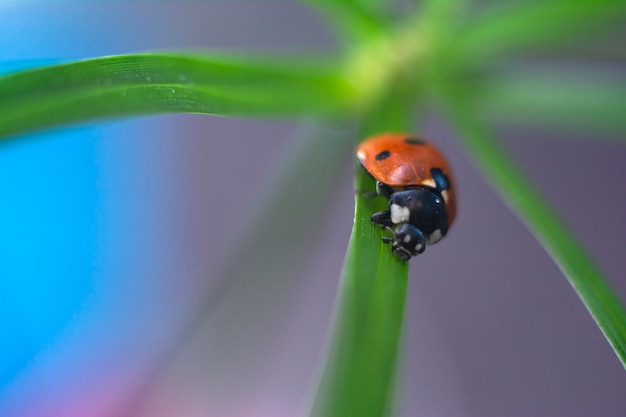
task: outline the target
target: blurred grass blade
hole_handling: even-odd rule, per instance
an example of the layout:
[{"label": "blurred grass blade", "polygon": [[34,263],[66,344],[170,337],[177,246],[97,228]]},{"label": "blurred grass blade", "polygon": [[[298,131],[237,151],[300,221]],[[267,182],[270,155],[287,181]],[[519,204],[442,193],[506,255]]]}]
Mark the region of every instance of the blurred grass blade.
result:
[{"label": "blurred grass blade", "polygon": [[351,89],[337,73],[333,65],[314,60],[304,62],[221,56],[169,54],[139,54],[100,58],[30,70],[0,77],[0,137],[57,125],[100,118],[179,112],[205,113],[221,115],[281,115],[308,114],[341,110],[352,98]]},{"label": "blurred grass blade", "polygon": [[[313,407],[312,415],[316,417],[342,417],[346,416],[377,417],[388,415],[393,405],[396,374],[407,286],[408,262],[399,261],[391,252],[389,247],[381,243],[382,229],[370,221],[371,214],[387,208],[387,200],[365,196],[364,192],[375,191],[373,179],[356,165],[355,190],[355,218],[341,280],[341,285],[329,355]],[[367,112],[372,117],[365,117],[361,132],[363,137],[383,131],[405,131],[408,124],[410,104],[400,95],[391,94],[377,103],[376,108]]]},{"label": "blurred grass blade", "polygon": [[478,122],[471,109],[471,104],[456,96],[443,100],[444,109],[453,123],[458,128],[459,135],[478,167],[506,201],[521,218],[545,248],[563,272],[591,314],[625,368],[626,368],[626,310],[589,256],[579,244],[571,233],[533,187],[526,180],[514,163],[499,147],[494,139]]},{"label": "blurred grass blade", "polygon": [[354,0],[357,1],[357,2],[373,12],[379,12],[387,7],[388,3],[390,3],[389,0]]},{"label": "blurred grass blade", "polygon": [[468,4],[468,0],[424,0],[419,3],[419,7],[417,11],[414,15],[413,20],[417,20],[422,21],[422,24],[436,26],[442,29],[449,31],[452,23],[458,20],[461,15],[461,12],[465,12]]},{"label": "blurred grass blade", "polygon": [[468,24],[457,40],[466,57],[480,60],[490,55],[514,52],[521,49],[529,50],[547,47],[562,41],[587,35],[611,23],[616,23],[626,15],[626,3],[622,0],[547,0],[537,1],[497,2]]},{"label": "blurred grass blade", "polygon": [[346,35],[354,40],[365,40],[381,33],[386,24],[386,20],[377,8],[373,5],[371,1],[355,0],[299,0],[301,3],[306,4],[317,9],[324,14],[327,19],[333,22],[343,35]]},{"label": "blurred grass blade", "polygon": [[[328,417],[358,416],[370,417],[387,415],[391,407],[399,341],[401,333],[408,272],[408,263],[394,259],[389,248],[381,244],[381,229],[370,221],[370,214],[384,208],[385,204],[377,199],[364,197],[362,192],[356,195],[356,207],[354,225],[344,266],[339,302],[331,350],[313,410],[313,416]],[[367,186],[372,191],[372,181],[364,174],[359,174],[356,183],[357,188]]]},{"label": "blurred grass blade", "polygon": [[529,70],[513,73],[507,72],[507,76],[488,80],[479,86],[479,92],[473,99],[474,110],[478,113],[486,115],[493,122],[517,123],[525,125],[538,125],[559,128],[565,130],[583,130],[591,134],[586,136],[592,139],[598,136],[597,133],[613,133],[618,140],[626,140],[626,77],[611,77],[611,74],[587,71],[579,73],[563,68],[554,70]]},{"label": "blurred grass blade", "polygon": [[[191,369],[203,368],[195,382],[197,401],[211,401],[213,395],[219,396],[254,392],[262,382],[259,368],[264,368],[275,356],[277,341],[283,338],[292,316],[293,297],[302,293],[307,277],[302,268],[307,255],[322,237],[318,225],[323,222],[329,193],[337,184],[337,178],[345,166],[346,158],[352,150],[345,130],[319,125],[310,125],[287,144],[287,148],[264,182],[253,194],[248,211],[241,216],[242,222],[222,249],[219,263],[200,292],[195,309],[191,309],[186,325],[180,327],[155,367],[132,397],[118,411],[117,416],[135,416],[139,410],[155,408],[164,401],[155,387],[162,383],[176,385],[180,382],[176,367],[183,363]],[[207,385],[222,387],[220,391],[208,393],[201,388]],[[229,369],[228,378],[214,369]]]}]

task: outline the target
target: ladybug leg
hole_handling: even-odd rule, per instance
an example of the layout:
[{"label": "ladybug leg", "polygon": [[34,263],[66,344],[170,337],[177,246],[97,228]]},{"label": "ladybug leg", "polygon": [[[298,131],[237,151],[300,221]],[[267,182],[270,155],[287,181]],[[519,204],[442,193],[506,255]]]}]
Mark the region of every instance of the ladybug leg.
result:
[{"label": "ladybug leg", "polygon": [[356,193],[362,195],[367,198],[381,197],[388,198],[392,195],[394,191],[393,188],[379,181],[376,181],[376,191],[368,191],[360,189],[356,190]]},{"label": "ladybug leg", "polygon": [[391,214],[390,210],[387,210],[383,211],[377,212],[371,215],[371,221],[375,223],[380,224],[384,227],[382,228],[388,228],[388,227],[393,225],[393,223],[391,219]]},{"label": "ladybug leg", "polygon": [[378,195],[387,198],[389,198],[394,192],[393,188],[385,184],[380,181],[376,181],[376,191]]},{"label": "ladybug leg", "polygon": [[392,238],[387,237],[383,237],[380,239],[384,242],[382,243],[388,244],[393,242],[395,237],[395,233],[391,227],[387,226],[383,226],[383,229],[388,231],[391,232],[394,237]]}]

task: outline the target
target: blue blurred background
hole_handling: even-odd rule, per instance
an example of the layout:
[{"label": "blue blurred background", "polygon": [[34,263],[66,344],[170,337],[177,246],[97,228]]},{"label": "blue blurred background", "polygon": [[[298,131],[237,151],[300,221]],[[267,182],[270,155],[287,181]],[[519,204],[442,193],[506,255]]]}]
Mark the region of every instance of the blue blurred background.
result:
[{"label": "blue blurred background", "polygon": [[[183,330],[207,301],[203,298],[214,277],[224,275],[220,265],[244,219],[256,210],[262,191],[302,134],[299,125],[283,121],[238,120],[195,115],[179,115],[117,121],[55,130],[1,143],[0,150],[0,416],[30,417],[53,416],[294,416],[300,413],[316,378],[352,218],[351,159],[349,154],[330,194],[326,217],[307,249],[307,259],[298,266],[299,281],[275,287],[258,283],[241,285],[190,335]],[[454,141],[454,133],[434,114],[422,129],[424,134],[439,141],[455,169],[461,203],[459,218],[449,237],[412,264],[405,349],[396,408],[400,416],[611,416],[626,415],[626,375],[616,358],[560,272],[531,236],[479,176]],[[0,2],[0,71],[101,55],[180,48],[292,51],[334,49],[332,37],[315,14],[290,0],[242,1],[203,2],[79,2]],[[626,172],[626,150],[610,141],[588,140],[590,133],[567,134],[527,128],[501,131],[508,148],[586,246],[625,300],[626,190],[621,180]],[[600,214],[592,202],[605,201]]]}]

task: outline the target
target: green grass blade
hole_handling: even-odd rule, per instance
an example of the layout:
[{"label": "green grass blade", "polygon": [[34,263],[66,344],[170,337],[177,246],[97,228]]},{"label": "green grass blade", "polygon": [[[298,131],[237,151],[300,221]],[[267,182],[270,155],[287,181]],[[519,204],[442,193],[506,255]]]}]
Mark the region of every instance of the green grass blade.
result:
[{"label": "green grass blade", "polygon": [[419,7],[416,14],[415,12],[412,20],[423,20],[425,24],[432,24],[442,28],[448,25],[447,29],[449,30],[451,23],[457,21],[461,15],[466,9],[468,4],[468,0],[424,0],[418,3]]},{"label": "green grass blade", "polygon": [[[331,352],[312,415],[325,417],[356,416],[369,417],[386,415],[390,409],[406,293],[408,264],[393,258],[389,248],[381,244],[381,229],[368,219],[372,213],[384,208],[385,204],[378,199],[365,197],[361,192],[355,198],[356,210],[353,230],[344,266],[338,314]],[[358,173],[356,187],[372,186],[372,181],[363,174]]]},{"label": "green grass blade", "polygon": [[[407,286],[408,262],[402,262],[392,255],[390,248],[381,242],[382,229],[370,221],[370,215],[387,207],[388,202],[381,198],[367,196],[363,193],[375,191],[373,179],[355,162],[355,213],[353,229],[344,265],[330,353],[311,415],[323,417],[341,417],[345,416],[378,417],[388,415],[392,406]],[[400,96],[392,94],[364,119],[367,124],[362,127],[363,136],[387,130],[406,130],[409,107]]]},{"label": "green grass blade", "polygon": [[351,100],[352,90],[337,73],[332,65],[327,65],[320,61],[302,62],[220,56],[168,54],[139,54],[101,58],[25,71],[0,77],[0,138],[41,128],[93,119],[163,113],[185,112],[243,116],[312,114],[341,110]]},{"label": "green grass blade", "polygon": [[610,23],[615,23],[626,14],[626,3],[622,0],[549,0],[541,1],[496,2],[494,6],[487,9],[464,28],[457,40],[465,55],[474,60],[481,59],[494,54],[509,53],[521,50],[535,50],[546,47],[592,33]]},{"label": "green grass blade", "polygon": [[381,31],[385,26],[385,18],[371,5],[361,0],[299,0],[301,3],[306,4],[319,10],[339,29],[341,33],[357,41],[370,38],[381,33]]},{"label": "green grass blade", "polygon": [[[224,378],[223,392],[240,393],[237,384],[249,386],[250,379],[259,378],[259,368],[264,368],[275,350],[277,340],[283,338],[292,317],[285,313],[291,309],[290,297],[301,292],[308,276],[301,272],[307,256],[323,236],[318,225],[326,220],[329,191],[334,189],[345,165],[347,155],[352,151],[344,129],[319,124],[307,125],[286,144],[285,149],[259,189],[246,191],[252,195],[247,215],[242,216],[240,224],[220,250],[219,262],[213,267],[200,296],[186,323],[178,328],[178,332],[157,362],[158,366],[143,378],[143,383],[114,416],[133,416],[148,403],[155,401],[155,388],[165,381],[172,383],[178,380],[178,373],[172,371],[180,360],[203,364],[208,369],[229,369],[232,373],[226,378],[216,375],[211,379],[217,383]],[[192,345],[194,354],[188,357]]]},{"label": "green grass blade", "polygon": [[471,105],[458,96],[444,100],[444,109],[458,130],[464,144],[480,169],[498,191],[534,234],[563,272],[615,352],[622,364],[626,369],[626,312],[622,304],[590,257],[580,245],[572,234],[529,182],[483,126],[478,122],[471,109]]},{"label": "green grass blade", "polygon": [[477,113],[486,115],[493,122],[515,123],[544,126],[566,130],[582,130],[589,133],[588,138],[593,139],[603,133],[613,134],[617,140],[626,140],[626,79],[613,77],[609,74],[589,72],[579,73],[569,71],[565,68],[558,71],[550,70],[527,70],[522,73],[514,73],[501,78],[491,79],[479,86],[473,101],[473,105]]},{"label": "green grass blade", "polygon": [[386,7],[388,6],[389,0],[355,0],[359,3],[370,10],[374,12],[376,12],[382,10]]}]

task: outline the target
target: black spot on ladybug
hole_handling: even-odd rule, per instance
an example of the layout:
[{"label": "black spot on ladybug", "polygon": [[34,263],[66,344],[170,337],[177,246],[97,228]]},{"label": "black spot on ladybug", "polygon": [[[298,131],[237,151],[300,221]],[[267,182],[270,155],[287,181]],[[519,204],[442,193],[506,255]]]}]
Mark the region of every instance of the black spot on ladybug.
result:
[{"label": "black spot on ladybug", "polygon": [[378,162],[379,161],[389,158],[391,156],[391,152],[387,150],[385,150],[380,152],[375,156],[375,158]]},{"label": "black spot on ladybug", "polygon": [[448,177],[444,174],[442,169],[438,168],[431,168],[430,173],[436,184],[437,190],[441,191],[446,190],[450,188],[450,182]]},{"label": "black spot on ladybug", "polygon": [[410,145],[424,145],[425,143],[424,141],[418,138],[413,137],[409,137],[409,138],[404,139],[404,142]]}]

